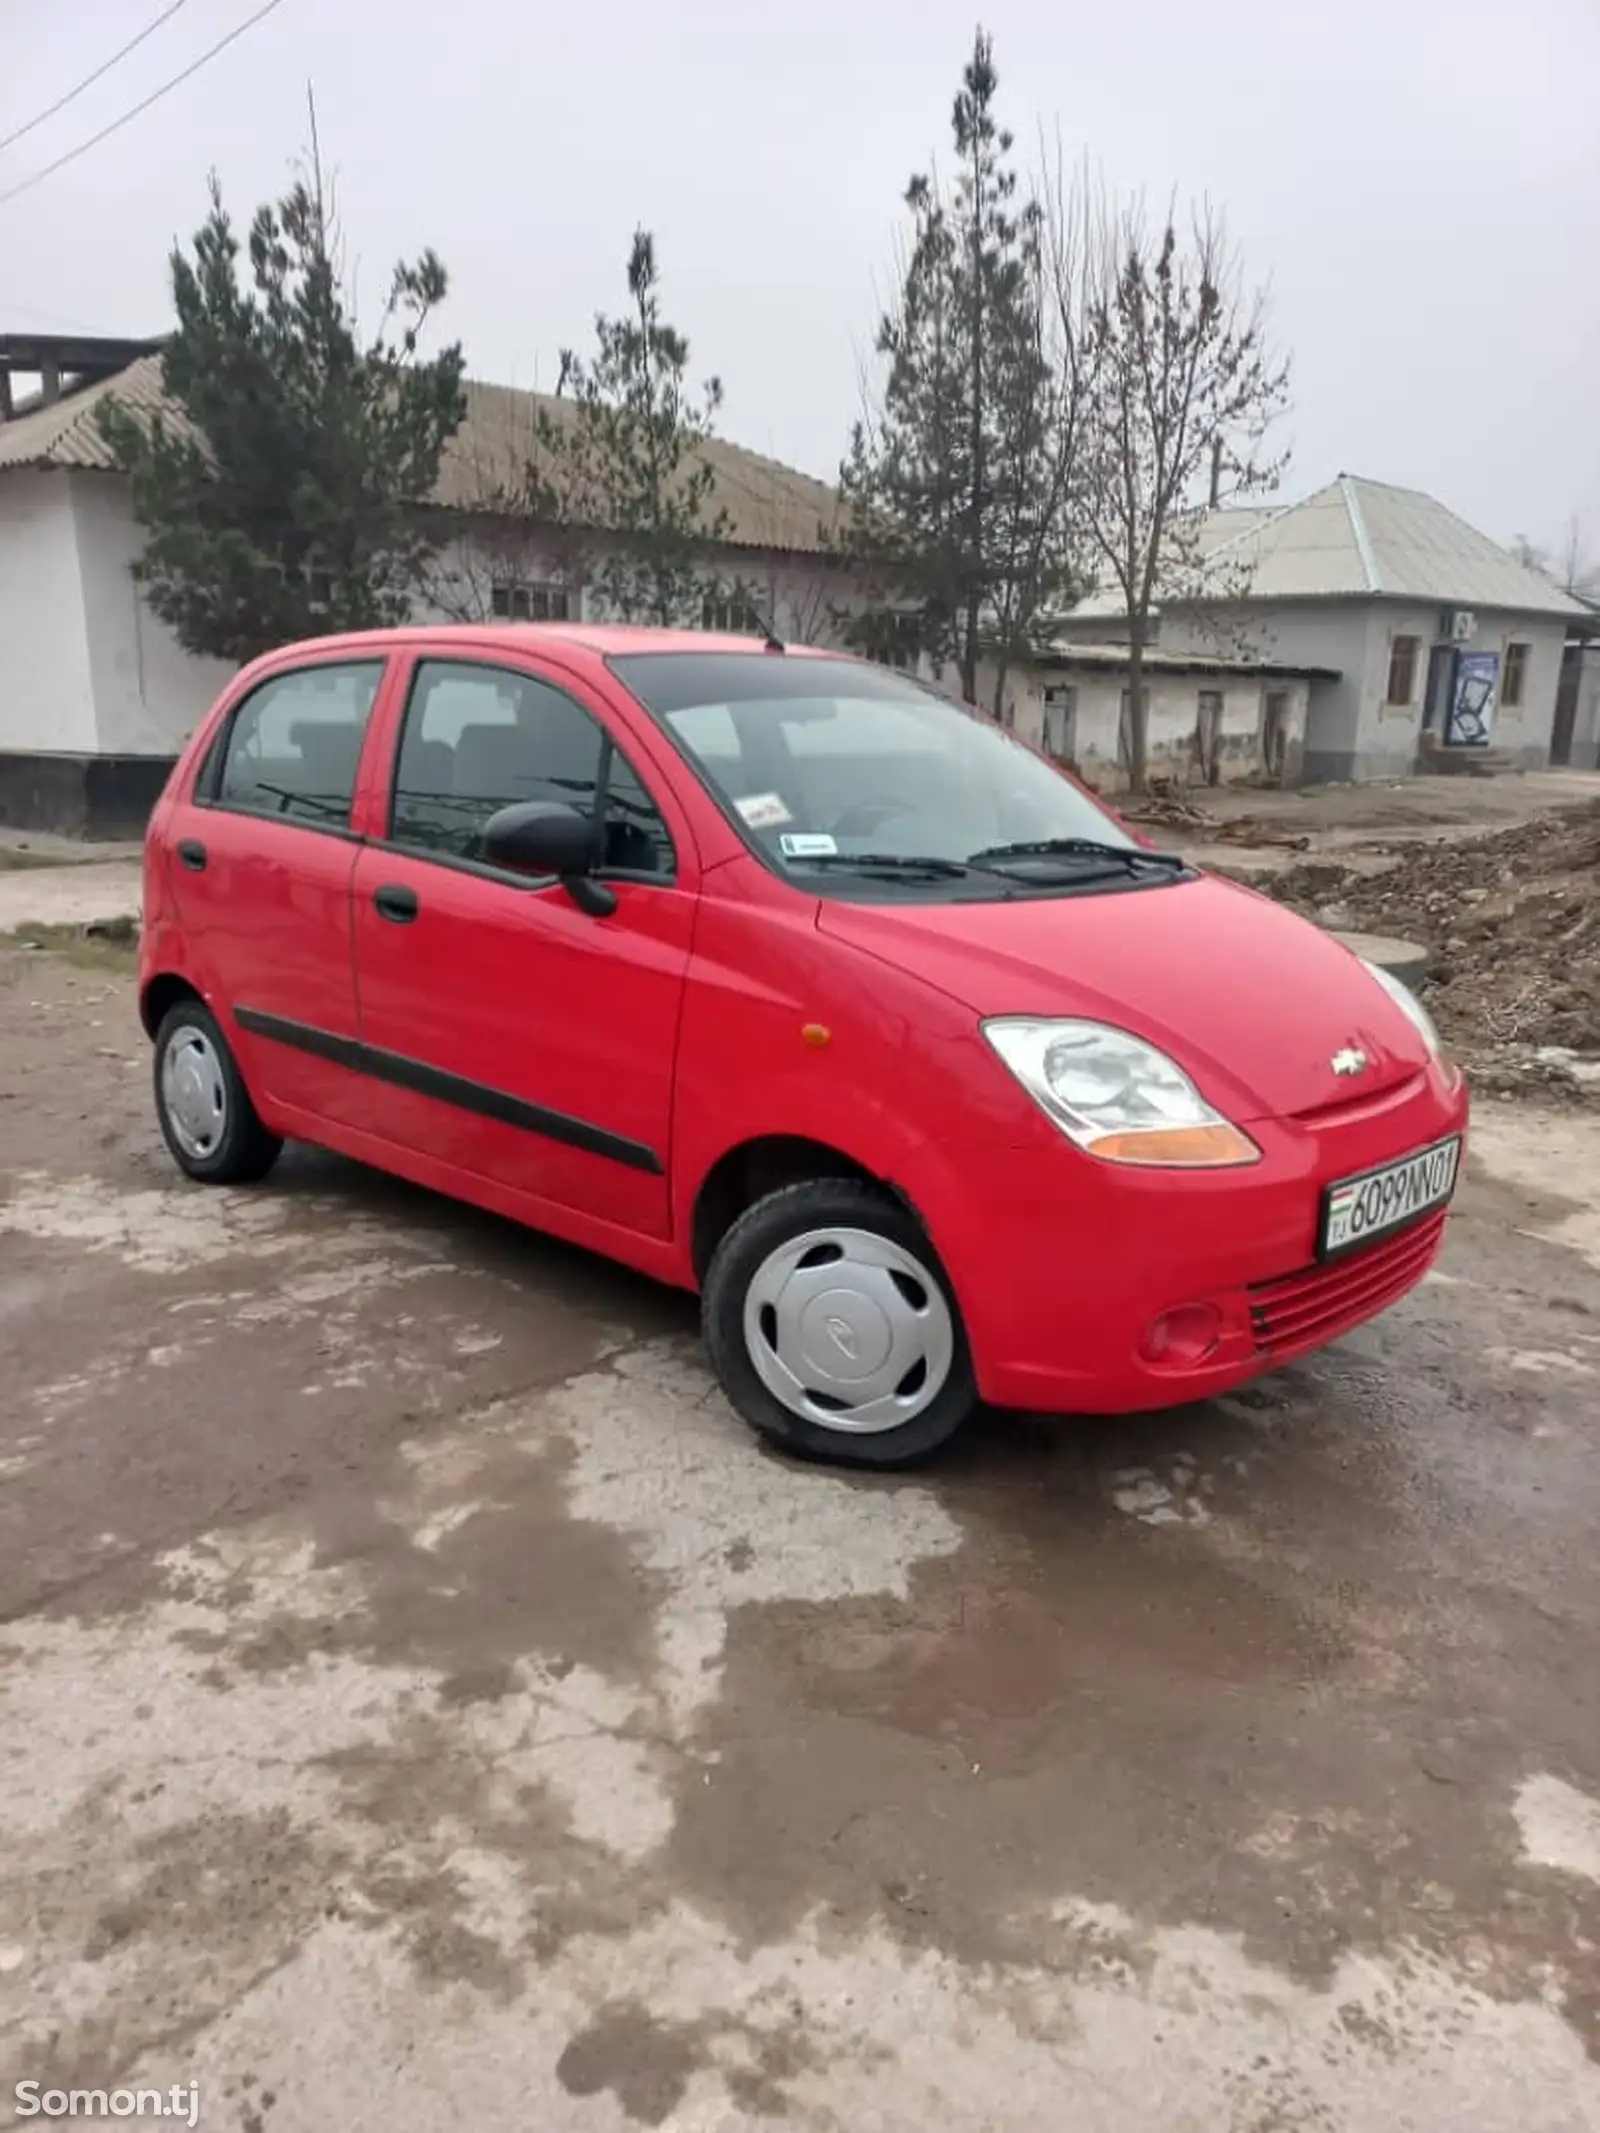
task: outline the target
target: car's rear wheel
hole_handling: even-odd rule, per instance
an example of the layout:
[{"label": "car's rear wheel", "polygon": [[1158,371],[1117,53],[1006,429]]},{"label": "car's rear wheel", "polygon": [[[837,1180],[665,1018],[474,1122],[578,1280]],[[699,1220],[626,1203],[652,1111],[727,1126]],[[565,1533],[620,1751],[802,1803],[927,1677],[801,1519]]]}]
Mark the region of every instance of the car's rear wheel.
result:
[{"label": "car's rear wheel", "polygon": [[176,1162],[194,1180],[219,1184],[251,1182],[264,1176],[279,1156],[283,1142],[264,1128],[246,1089],[230,1049],[214,1016],[196,999],[177,1002],[162,1019],[155,1041],[154,1080],[157,1113],[163,1136]]},{"label": "car's rear wheel", "polygon": [[797,1456],[876,1468],[898,1467],[924,1457],[948,1440],[978,1404],[975,1381],[957,1306],[925,1232],[903,1205],[866,1183],[823,1178],[776,1190],[745,1211],[720,1240],[704,1282],[703,1319],[711,1361],[734,1407],[754,1428]]}]

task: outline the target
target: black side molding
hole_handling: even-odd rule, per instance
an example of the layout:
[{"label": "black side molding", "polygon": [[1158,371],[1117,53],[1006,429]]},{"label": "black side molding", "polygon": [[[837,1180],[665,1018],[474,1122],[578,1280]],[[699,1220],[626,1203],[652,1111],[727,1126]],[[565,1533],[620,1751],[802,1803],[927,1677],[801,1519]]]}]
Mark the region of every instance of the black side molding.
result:
[{"label": "black side molding", "polygon": [[606,1129],[411,1058],[247,1006],[236,1007],[233,1018],[246,1031],[395,1086],[652,1175],[663,1174],[663,1162],[653,1149]]}]

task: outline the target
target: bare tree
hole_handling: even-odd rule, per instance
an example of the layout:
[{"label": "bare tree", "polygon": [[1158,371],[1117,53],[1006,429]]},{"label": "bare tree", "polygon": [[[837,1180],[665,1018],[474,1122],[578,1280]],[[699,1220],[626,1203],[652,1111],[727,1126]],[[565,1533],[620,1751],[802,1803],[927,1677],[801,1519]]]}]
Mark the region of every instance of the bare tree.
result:
[{"label": "bare tree", "polygon": [[1558,567],[1558,582],[1569,595],[1593,598],[1600,594],[1600,563],[1588,552],[1581,518],[1575,513],[1569,517],[1563,538]]},{"label": "bare tree", "polygon": [[1600,561],[1589,553],[1581,518],[1575,512],[1568,519],[1559,547],[1554,550],[1537,545],[1522,534],[1513,535],[1508,550],[1523,567],[1536,571],[1560,589],[1575,597],[1593,599],[1600,598]]},{"label": "bare tree", "polygon": [[1089,548],[1126,607],[1129,654],[1125,761],[1132,790],[1145,790],[1149,747],[1143,660],[1158,599],[1203,598],[1216,590],[1200,540],[1208,503],[1261,494],[1275,488],[1287,458],[1266,451],[1267,432],[1288,404],[1288,370],[1269,345],[1264,295],[1243,293],[1237,260],[1220,217],[1202,208],[1181,236],[1173,212],[1152,230],[1138,205],[1123,207],[1087,234],[1088,253],[1103,278],[1089,298],[1082,351],[1085,385],[1082,526]]},{"label": "bare tree", "polygon": [[1101,566],[1090,523],[1091,425],[1098,417],[1095,370],[1105,348],[1100,319],[1109,282],[1109,242],[1114,220],[1100,176],[1085,161],[1068,174],[1058,127],[1053,143],[1040,145],[1045,344],[1050,383],[1045,407],[1053,431],[1048,473],[1054,518],[1047,551],[1047,584],[1041,586],[1041,601],[1070,605],[1085,584],[1099,577]]}]

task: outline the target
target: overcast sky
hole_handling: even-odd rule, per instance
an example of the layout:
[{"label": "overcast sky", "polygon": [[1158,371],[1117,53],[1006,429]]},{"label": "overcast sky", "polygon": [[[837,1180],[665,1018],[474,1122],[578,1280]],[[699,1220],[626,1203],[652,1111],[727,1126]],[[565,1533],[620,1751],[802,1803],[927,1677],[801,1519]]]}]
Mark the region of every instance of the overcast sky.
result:
[{"label": "overcast sky", "polygon": [[[284,183],[305,136],[305,81],[311,76],[364,308],[374,309],[394,258],[432,244],[452,275],[445,321],[478,377],[550,385],[561,345],[587,339],[594,310],[617,305],[634,223],[656,232],[669,314],[725,383],[724,433],[826,477],[838,469],[889,268],[906,177],[948,146],[949,104],[975,28],[971,0],[811,0],[779,10],[740,0],[599,0],[558,8],[488,0],[282,0],[276,11],[149,112],[0,211],[0,332],[58,326],[139,335],[168,323],[166,252],[200,220],[210,165],[241,220]],[[1553,545],[1575,511],[1600,552],[1600,122],[1600,0],[1171,0],[1073,7],[1059,0],[987,0],[1005,116],[1024,146],[1045,126],[1102,164],[1114,186],[1208,195],[1225,209],[1251,275],[1271,284],[1274,324],[1295,365],[1290,496],[1346,471],[1426,489],[1501,540],[1519,531]],[[171,0],[0,0],[0,137],[34,116],[163,11]],[[58,116],[0,155],[0,193],[111,121],[253,12],[261,0],[183,0],[172,19]]]}]

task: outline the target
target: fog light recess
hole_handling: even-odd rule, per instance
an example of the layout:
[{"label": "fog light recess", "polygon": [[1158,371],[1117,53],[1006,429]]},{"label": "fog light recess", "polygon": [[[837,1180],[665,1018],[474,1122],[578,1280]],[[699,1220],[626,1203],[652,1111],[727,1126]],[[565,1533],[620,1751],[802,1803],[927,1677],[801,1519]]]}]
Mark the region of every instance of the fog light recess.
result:
[{"label": "fog light recess", "polygon": [[1212,1355],[1218,1347],[1223,1327],[1222,1313],[1215,1304],[1204,1303],[1183,1306],[1163,1313],[1153,1320],[1141,1343],[1141,1354],[1146,1361],[1157,1366],[1176,1367],[1198,1365]]}]

